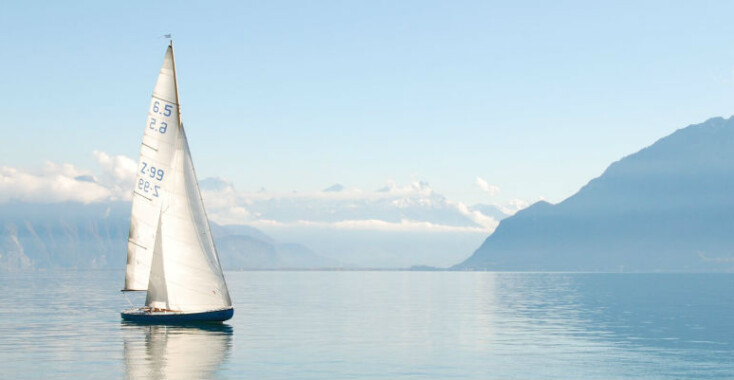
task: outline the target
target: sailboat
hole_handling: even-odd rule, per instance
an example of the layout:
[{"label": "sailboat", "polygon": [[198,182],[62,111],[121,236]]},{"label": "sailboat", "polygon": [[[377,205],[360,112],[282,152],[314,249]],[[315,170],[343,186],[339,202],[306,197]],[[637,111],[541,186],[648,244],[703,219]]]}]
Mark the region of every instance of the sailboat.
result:
[{"label": "sailboat", "polygon": [[140,158],[134,187],[124,291],[147,291],[145,306],[121,311],[122,320],[149,323],[221,322],[232,318],[234,311],[202,199],[181,117],[173,45],[172,40],[166,51],[151,100],[140,152]]}]

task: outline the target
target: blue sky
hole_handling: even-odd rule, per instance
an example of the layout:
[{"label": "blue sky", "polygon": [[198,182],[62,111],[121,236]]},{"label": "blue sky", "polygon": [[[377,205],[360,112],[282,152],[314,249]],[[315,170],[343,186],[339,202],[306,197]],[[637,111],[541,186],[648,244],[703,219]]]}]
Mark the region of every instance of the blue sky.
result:
[{"label": "blue sky", "polygon": [[[733,3],[615,2],[368,1],[212,2],[183,5],[172,2],[89,2],[19,2],[0,5],[0,165],[32,171],[48,161],[94,167],[93,150],[137,158],[150,96],[167,42],[160,35],[174,34],[183,116],[199,176],[228,178],[242,191],[317,191],[336,183],[372,191],[389,181],[404,183],[422,179],[446,197],[468,203],[504,203],[512,199],[561,201],[613,162],[678,129],[717,116],[729,117],[734,109],[734,7]],[[477,176],[501,189],[493,196],[476,186]]]}]

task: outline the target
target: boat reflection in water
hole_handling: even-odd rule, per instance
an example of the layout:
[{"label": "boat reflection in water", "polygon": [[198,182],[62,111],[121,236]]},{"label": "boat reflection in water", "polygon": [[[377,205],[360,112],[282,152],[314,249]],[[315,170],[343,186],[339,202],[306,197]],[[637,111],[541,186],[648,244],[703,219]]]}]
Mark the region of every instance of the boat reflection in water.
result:
[{"label": "boat reflection in water", "polygon": [[223,324],[188,326],[143,325],[123,323],[124,351],[126,378],[131,379],[199,379],[212,378],[228,355],[231,347],[233,330],[231,326]]}]

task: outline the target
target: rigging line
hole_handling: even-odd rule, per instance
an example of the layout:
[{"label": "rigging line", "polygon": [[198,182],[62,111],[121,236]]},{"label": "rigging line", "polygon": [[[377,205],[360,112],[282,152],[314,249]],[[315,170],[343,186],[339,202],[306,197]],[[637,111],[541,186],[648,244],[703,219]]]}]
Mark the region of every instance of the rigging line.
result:
[{"label": "rigging line", "polygon": [[178,106],[178,103],[174,101],[171,101],[155,95],[154,93],[152,96],[152,98],[169,103],[174,104],[177,106]]},{"label": "rigging line", "polygon": [[128,239],[128,242],[141,248],[147,250],[147,247],[141,245],[137,243],[130,239]]},{"label": "rigging line", "polygon": [[123,292],[123,294],[128,303],[129,303],[131,307],[135,307],[135,306],[131,301],[128,296],[127,293]]},{"label": "rigging line", "polygon": [[146,143],[143,142],[142,145],[149,148],[150,149],[156,152],[158,151],[158,149],[146,144]]},{"label": "rigging line", "polygon": [[134,191],[134,194],[142,197],[150,201],[152,201],[152,198],[150,198],[136,191]]}]

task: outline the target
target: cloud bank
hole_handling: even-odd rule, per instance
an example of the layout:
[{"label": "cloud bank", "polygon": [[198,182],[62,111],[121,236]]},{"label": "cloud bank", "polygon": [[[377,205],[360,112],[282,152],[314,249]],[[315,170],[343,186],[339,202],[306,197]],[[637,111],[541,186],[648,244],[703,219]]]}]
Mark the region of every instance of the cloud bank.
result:
[{"label": "cloud bank", "polygon": [[328,188],[329,191],[280,193],[266,192],[247,193],[235,191],[232,185],[221,179],[206,179],[202,188],[210,218],[220,223],[237,221],[258,227],[307,227],[349,230],[458,232],[470,232],[485,233],[493,231],[499,223],[498,217],[485,214],[481,211],[460,202],[453,201],[436,192],[425,182],[418,181],[402,186],[392,183],[378,190],[372,191],[342,188],[338,191],[331,190],[334,186]]},{"label": "cloud bank", "polygon": [[[499,220],[525,206],[526,202],[516,200],[507,205],[469,205],[449,199],[433,190],[427,182],[417,181],[402,185],[392,182],[381,188],[373,191],[345,187],[339,184],[314,192],[240,192],[226,179],[208,178],[201,181],[202,193],[210,219],[220,224],[245,224],[262,227],[300,227],[357,231],[465,232],[490,233],[497,227]],[[78,168],[72,165],[47,162],[42,170],[35,172],[0,166],[0,202],[15,201],[42,203],[70,201],[86,203],[126,200],[131,199],[137,165],[133,159],[122,155],[112,155],[96,150],[92,153],[98,167],[93,170]],[[478,177],[475,184],[490,194],[498,194],[499,188]]]}]

